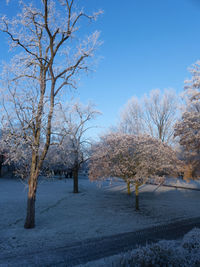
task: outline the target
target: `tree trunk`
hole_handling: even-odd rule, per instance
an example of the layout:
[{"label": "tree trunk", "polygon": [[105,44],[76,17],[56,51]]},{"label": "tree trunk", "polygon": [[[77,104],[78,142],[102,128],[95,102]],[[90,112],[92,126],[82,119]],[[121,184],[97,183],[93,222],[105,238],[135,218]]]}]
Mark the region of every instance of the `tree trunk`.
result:
[{"label": "tree trunk", "polygon": [[38,175],[32,174],[31,175],[29,181],[29,188],[27,204],[27,213],[25,223],[23,228],[30,229],[35,227],[35,203],[36,197],[37,183]]},{"label": "tree trunk", "polygon": [[190,163],[186,164],[186,165],[184,169],[184,175],[183,179],[187,181],[188,183],[189,181],[189,180],[193,178],[193,172],[192,174],[193,170],[193,167],[191,163]]},{"label": "tree trunk", "polygon": [[0,178],[2,175],[2,165],[4,161],[3,155],[0,155]]},{"label": "tree trunk", "polygon": [[135,210],[138,211],[139,209],[139,189],[138,191],[139,187],[139,184],[136,183],[135,186]]},{"label": "tree trunk", "polygon": [[130,181],[127,181],[127,192],[129,196],[131,193],[130,185]]},{"label": "tree trunk", "polygon": [[79,193],[78,188],[78,168],[75,168],[73,171],[73,177],[74,185],[73,192],[75,193]]}]

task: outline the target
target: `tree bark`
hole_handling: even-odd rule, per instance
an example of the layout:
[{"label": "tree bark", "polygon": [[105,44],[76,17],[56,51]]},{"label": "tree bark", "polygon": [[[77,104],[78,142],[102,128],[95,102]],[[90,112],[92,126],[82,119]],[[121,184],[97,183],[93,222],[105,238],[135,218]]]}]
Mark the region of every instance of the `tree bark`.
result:
[{"label": "tree bark", "polygon": [[36,195],[37,185],[38,175],[37,173],[33,173],[30,175],[29,184],[28,198],[27,203],[27,213],[25,223],[23,228],[30,229],[35,227],[35,205]]},{"label": "tree bark", "polygon": [[193,167],[191,163],[190,163],[186,164],[186,165],[184,169],[184,175],[183,179],[187,181],[188,181],[193,178]]},{"label": "tree bark", "polygon": [[74,185],[73,192],[75,193],[79,193],[78,186],[78,168],[75,168],[73,172],[73,177]]},{"label": "tree bark", "polygon": [[127,192],[129,196],[131,193],[130,185],[130,181],[127,181]]},{"label": "tree bark", "polygon": [[0,178],[2,175],[2,165],[4,160],[3,155],[0,155]]},{"label": "tree bark", "polygon": [[27,211],[26,220],[24,226],[24,228],[29,229],[34,228],[35,226],[35,194],[30,193],[28,194],[27,207]]},{"label": "tree bark", "polygon": [[135,186],[135,210],[138,211],[139,211],[139,189],[138,191],[139,187],[139,184],[136,183]]}]

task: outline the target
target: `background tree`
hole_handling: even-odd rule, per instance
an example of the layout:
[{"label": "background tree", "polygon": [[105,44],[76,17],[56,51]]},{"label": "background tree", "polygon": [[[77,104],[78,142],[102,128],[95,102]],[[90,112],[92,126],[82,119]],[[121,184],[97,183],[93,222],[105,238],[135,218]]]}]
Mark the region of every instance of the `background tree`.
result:
[{"label": "background tree", "polygon": [[149,95],[150,96],[145,95],[140,101],[137,98],[133,97],[128,101],[121,113],[118,131],[123,133],[132,134],[147,134],[151,136],[161,140],[162,142],[173,143],[173,129],[175,122],[177,118],[177,113],[178,103],[176,95],[173,91],[167,90],[162,94],[159,90],[152,90]]},{"label": "background tree", "polygon": [[[59,105],[59,106],[55,115],[56,124],[56,128],[54,132],[56,137],[55,144],[58,143],[57,150],[57,154],[59,158],[59,161],[62,161],[62,165],[64,165],[66,169],[72,170],[73,174],[73,182],[74,180],[73,189],[74,194],[79,192],[78,185],[78,174],[81,167],[89,158],[89,153],[91,142],[87,135],[89,130],[94,127],[91,123],[92,120],[96,118],[96,116],[100,114],[100,112],[96,110],[92,104],[90,103],[86,105],[82,104],[78,101],[64,105]],[[57,159],[54,157],[53,161]]]},{"label": "background tree", "polygon": [[120,116],[119,128],[118,130],[122,133],[137,135],[141,134],[145,132],[144,117],[143,110],[141,105],[139,101],[136,97],[132,97],[127,103],[122,110]]},{"label": "background tree", "polygon": [[73,163],[72,165],[74,185],[73,190],[74,193],[78,193],[78,176],[79,170],[82,164],[88,160],[89,156],[89,151],[91,143],[87,136],[87,131],[94,126],[91,126],[90,122],[98,115],[101,113],[94,109],[93,105],[89,104],[85,106],[77,102],[72,105],[67,110],[62,109],[63,126],[62,131],[64,133],[69,137],[71,150],[70,151],[73,159]]},{"label": "background tree", "polygon": [[62,139],[62,144],[56,141],[55,145],[51,145],[49,149],[43,165],[43,172],[45,176],[51,177],[57,175],[61,176],[59,177],[61,178],[63,174],[66,178],[70,176],[71,179],[72,177],[72,169],[73,159],[71,153],[70,155],[71,145],[70,141],[66,136],[63,141]]},{"label": "background tree", "polygon": [[[16,118],[22,131],[20,136],[23,136],[25,144],[29,145],[31,153],[29,180],[29,188],[27,206],[27,214],[24,228],[33,228],[35,225],[35,203],[38,177],[49,148],[51,144],[52,119],[54,110],[55,102],[62,89],[67,86],[76,87],[76,79],[79,72],[88,69],[89,60],[99,43],[98,41],[99,33],[95,32],[87,37],[83,39],[80,29],[82,19],[95,20],[100,12],[94,14],[90,16],[74,6],[77,1],[73,0],[59,1],[43,0],[37,8],[31,4],[27,4],[20,1],[21,11],[17,16],[11,20],[7,19],[6,16],[1,17],[0,29],[7,34],[10,40],[11,48],[15,48],[16,54],[11,63],[4,72],[4,78],[8,81],[6,85],[8,92],[15,101],[11,104],[5,101],[5,118],[8,117],[8,122],[11,122],[9,114],[17,110],[19,111]],[[18,134],[13,123],[12,135],[10,136],[17,138]],[[29,97],[30,101],[23,102],[22,99],[24,91],[27,99]],[[29,88],[33,89],[33,96]],[[32,96],[35,99],[33,104]]]},{"label": "background tree", "polygon": [[187,171],[185,173],[186,178],[192,178],[200,169],[200,111],[200,62],[195,63],[190,70],[192,76],[191,80],[186,80],[185,93],[185,107],[184,107],[181,119],[176,123],[175,128],[175,137],[179,137],[179,142],[182,148],[187,167]]},{"label": "background tree", "polygon": [[170,147],[163,143],[161,141],[146,135],[139,135],[139,136],[123,134],[110,134],[102,137],[100,141],[93,146],[89,167],[89,177],[91,181],[105,179],[109,177],[116,177],[123,178],[127,182],[132,182],[135,186],[136,205],[135,207],[137,211],[139,208],[139,201],[138,197],[139,191],[139,186],[147,182],[149,178],[158,179],[164,175],[173,175],[177,176],[179,169],[179,162],[174,151]]},{"label": "background tree", "polygon": [[176,95],[173,91],[167,90],[162,95],[159,89],[156,90],[152,90],[149,95],[149,97],[145,96],[144,99],[145,113],[145,117],[146,127],[148,132],[151,136],[159,139],[163,142],[165,142],[169,143],[173,141],[173,134],[174,130],[173,129],[175,122],[177,118],[177,108],[178,108]]},{"label": "background tree", "polygon": [[3,128],[1,142],[0,141],[1,146],[6,153],[7,157],[5,163],[14,167],[13,171],[15,175],[19,176],[23,179],[26,179],[30,173],[30,169],[32,153],[31,151],[33,139],[29,126],[32,122],[33,116],[29,113],[33,112],[37,100],[34,96],[34,94],[32,94],[32,99],[30,96],[32,92],[30,85],[28,93],[26,90],[21,90],[17,94],[17,89],[13,86],[12,90],[8,85],[8,90],[7,94],[4,94],[2,100],[1,98],[1,103],[4,108],[1,123]]}]

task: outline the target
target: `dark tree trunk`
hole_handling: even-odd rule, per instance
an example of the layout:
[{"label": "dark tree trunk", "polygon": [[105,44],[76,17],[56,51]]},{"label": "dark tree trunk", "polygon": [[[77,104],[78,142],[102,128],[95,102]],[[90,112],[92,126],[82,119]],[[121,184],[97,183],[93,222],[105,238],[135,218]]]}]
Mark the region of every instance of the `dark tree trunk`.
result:
[{"label": "dark tree trunk", "polygon": [[75,193],[79,193],[78,186],[78,168],[75,168],[73,171],[73,177],[74,185],[73,192]]},{"label": "dark tree trunk", "polygon": [[25,223],[23,228],[30,229],[35,227],[35,203],[36,197],[37,183],[38,175],[31,174],[29,181],[29,188],[27,204],[27,213]]},{"label": "dark tree trunk", "polygon": [[34,228],[35,226],[35,196],[31,196],[33,197],[28,197],[27,204],[27,211],[26,220],[24,226],[24,228],[29,229]]},{"label": "dark tree trunk", "polygon": [[127,181],[127,191],[128,195],[131,195],[130,182],[131,181]]},{"label": "dark tree trunk", "polygon": [[139,196],[137,194],[135,197],[135,210],[138,211],[139,211]]},{"label": "dark tree trunk", "polygon": [[0,155],[0,178],[2,175],[2,165],[4,160],[3,155]]},{"label": "dark tree trunk", "polygon": [[136,182],[135,187],[135,210],[138,211],[139,211],[139,186]]}]

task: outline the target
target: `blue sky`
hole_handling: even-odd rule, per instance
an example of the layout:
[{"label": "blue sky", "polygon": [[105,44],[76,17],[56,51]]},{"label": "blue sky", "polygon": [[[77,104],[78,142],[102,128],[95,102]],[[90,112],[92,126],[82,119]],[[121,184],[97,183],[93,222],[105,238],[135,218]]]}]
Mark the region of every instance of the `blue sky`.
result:
[{"label": "blue sky", "polygon": [[[184,80],[189,77],[188,67],[193,63],[200,59],[200,0],[128,0],[124,1],[118,0],[79,0],[80,4],[86,9],[93,10],[104,9],[104,14],[100,17],[92,28],[101,31],[101,40],[105,43],[97,50],[97,57],[102,57],[97,66],[95,67],[96,71],[87,75],[82,77],[77,91],[75,95],[86,104],[89,100],[95,103],[97,107],[103,114],[94,123],[101,127],[91,132],[95,136],[117,122],[120,110],[127,100],[133,96],[141,97],[145,93],[147,93],[153,89],[158,88],[162,90],[166,88],[172,88],[178,92],[183,91]],[[5,13],[14,14],[16,10],[16,0],[11,0],[8,6],[2,4],[0,13]],[[1,59],[7,58],[7,46],[3,36],[1,33]]]}]

